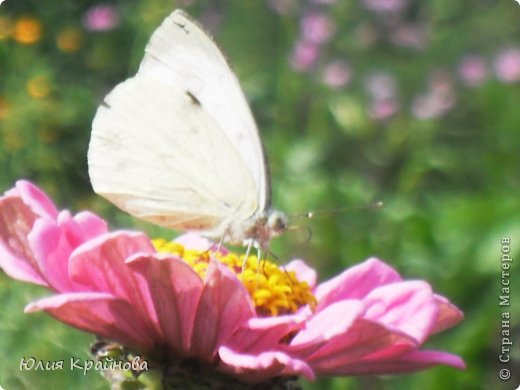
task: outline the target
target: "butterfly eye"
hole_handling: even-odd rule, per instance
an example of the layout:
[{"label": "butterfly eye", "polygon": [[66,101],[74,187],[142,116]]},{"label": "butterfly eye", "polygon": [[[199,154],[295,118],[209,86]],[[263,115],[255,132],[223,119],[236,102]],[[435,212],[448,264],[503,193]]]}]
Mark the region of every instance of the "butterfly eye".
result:
[{"label": "butterfly eye", "polygon": [[267,225],[272,233],[272,236],[278,236],[287,230],[288,224],[288,220],[285,214],[275,210],[273,210],[269,215]]}]

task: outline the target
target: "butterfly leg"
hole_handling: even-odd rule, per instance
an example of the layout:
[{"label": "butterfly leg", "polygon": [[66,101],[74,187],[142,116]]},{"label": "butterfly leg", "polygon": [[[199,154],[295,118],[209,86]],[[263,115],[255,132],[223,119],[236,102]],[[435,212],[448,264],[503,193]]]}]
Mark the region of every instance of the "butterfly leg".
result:
[{"label": "butterfly leg", "polygon": [[265,261],[267,257],[267,251],[263,253],[262,252],[260,248],[258,248],[257,256],[258,254],[257,261],[257,278],[256,276],[257,282],[257,286],[259,281],[260,267],[262,270],[262,272],[265,276],[265,271],[264,267],[265,265]]},{"label": "butterfly leg", "polygon": [[219,243],[217,247],[216,253],[219,253],[221,249],[223,246],[223,244],[225,233],[221,236]]},{"label": "butterfly leg", "polygon": [[251,249],[253,245],[253,240],[248,240],[247,247],[243,262],[242,267],[242,274],[244,273],[247,262]]}]

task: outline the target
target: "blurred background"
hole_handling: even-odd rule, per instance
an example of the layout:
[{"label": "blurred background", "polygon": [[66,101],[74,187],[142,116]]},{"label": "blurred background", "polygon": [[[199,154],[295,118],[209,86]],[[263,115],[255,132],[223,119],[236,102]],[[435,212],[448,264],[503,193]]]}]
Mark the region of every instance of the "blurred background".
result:
[{"label": "blurred background", "polygon": [[[286,234],[275,242],[272,248],[282,263],[299,256],[318,269],[321,281],[373,255],[393,265],[407,279],[426,279],[438,293],[447,297],[464,311],[465,319],[459,326],[431,338],[425,347],[460,354],[469,366],[465,371],[442,367],[411,375],[355,378],[327,378],[304,384],[305,389],[515,389],[520,380],[520,284],[520,174],[520,5],[513,0],[460,2],[449,0],[321,0],[185,1],[147,0],[102,2],[82,0],[7,0],[0,5],[0,191],[8,190],[20,177],[29,179],[49,193],[59,207],[77,211],[90,208],[110,221],[112,229],[133,227],[170,238],[173,233],[131,219],[91,192],[85,161],[91,123],[97,105],[113,86],[135,73],[150,34],[174,8],[184,8],[212,32],[237,73],[259,125],[270,162],[275,206],[291,214],[340,208],[348,210],[292,221],[303,230]],[[87,358],[91,336],[62,325],[44,314],[22,314],[27,303],[49,292],[11,280],[0,274],[1,321],[0,326],[0,385],[7,389],[51,388],[104,389],[109,387],[96,371],[83,375],[77,371],[19,371],[20,358],[32,356],[53,361],[72,357]],[[503,383],[498,379],[501,317],[499,304],[501,238],[510,237],[513,256],[511,326],[513,379]],[[386,206],[374,211],[367,206],[381,200]],[[306,229],[313,231],[310,241]]]}]

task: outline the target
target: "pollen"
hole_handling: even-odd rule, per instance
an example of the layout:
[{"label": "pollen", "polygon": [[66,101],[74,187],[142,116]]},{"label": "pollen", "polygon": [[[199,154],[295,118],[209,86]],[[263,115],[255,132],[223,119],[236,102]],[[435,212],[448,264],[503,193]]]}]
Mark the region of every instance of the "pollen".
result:
[{"label": "pollen", "polygon": [[295,272],[289,271],[266,259],[258,260],[257,256],[251,254],[246,260],[245,255],[236,253],[231,251],[225,252],[204,251],[188,249],[181,244],[160,239],[156,239],[152,242],[158,252],[171,254],[180,257],[194,269],[201,277],[205,276],[210,260],[215,259],[233,271],[246,288],[255,306],[257,314],[261,316],[276,316],[293,313],[302,307],[308,305],[311,309],[315,308],[317,302],[307,282],[298,280]]}]

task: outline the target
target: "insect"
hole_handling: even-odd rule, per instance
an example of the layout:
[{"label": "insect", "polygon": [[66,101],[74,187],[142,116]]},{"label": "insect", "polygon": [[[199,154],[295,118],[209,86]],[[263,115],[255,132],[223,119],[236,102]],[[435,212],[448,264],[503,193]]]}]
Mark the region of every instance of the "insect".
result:
[{"label": "insect", "polygon": [[93,122],[88,154],[89,174],[94,191],[133,216],[176,230],[192,231],[233,244],[254,245],[261,249],[267,249],[270,240],[287,229],[288,221],[285,214],[271,208],[271,192],[269,172],[263,148],[255,122],[238,81],[218,47],[201,26],[183,11],[177,10],[167,17],[153,34],[145,49],[145,55],[136,75],[119,84],[107,95],[97,111]]}]

